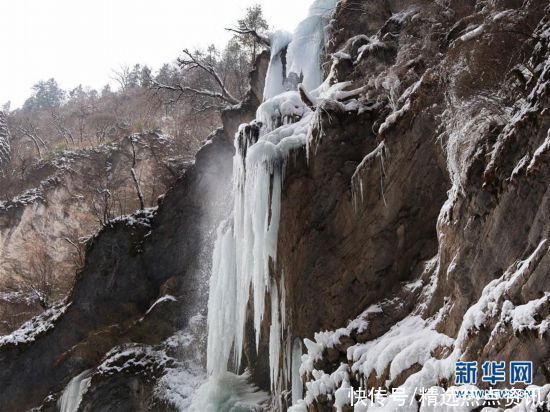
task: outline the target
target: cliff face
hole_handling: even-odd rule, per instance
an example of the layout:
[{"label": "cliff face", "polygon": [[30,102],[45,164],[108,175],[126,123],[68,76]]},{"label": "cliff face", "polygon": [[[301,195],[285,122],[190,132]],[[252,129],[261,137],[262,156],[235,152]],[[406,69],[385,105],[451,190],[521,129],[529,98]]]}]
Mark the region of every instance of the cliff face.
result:
[{"label": "cliff face", "polygon": [[[331,76],[334,82],[350,81],[350,88],[365,87],[360,109],[348,110],[330,102],[321,103],[309,143],[309,162],[304,150],[286,172],[283,193],[278,259],[286,280],[292,336],[312,339],[315,332],[338,329],[316,335],[301,370],[306,380],[308,410],[330,410],[338,386],[380,387],[450,385],[452,377],[452,362],[459,360],[531,360],[534,365],[534,383],[541,386],[549,382],[549,345],[550,282],[548,169],[549,127],[549,11],[545,2],[488,1],[484,2],[377,2],[341,1],[338,5],[330,29]],[[519,315],[523,309],[530,313],[525,319]]]},{"label": "cliff face", "polygon": [[[132,159],[129,138],[120,142],[100,147],[57,153],[28,167],[18,175],[14,173],[3,177],[0,183],[0,196],[6,200],[0,202],[0,292],[0,333],[8,333],[48,305],[61,295],[68,293],[73,282],[75,270],[82,265],[84,252],[83,241],[99,229],[104,222],[114,216],[139,209],[139,202],[130,172]],[[136,171],[147,206],[155,204],[157,198],[175,178],[176,170],[169,171],[170,161],[176,154],[174,141],[170,137],[154,132],[133,136],[136,153]]]},{"label": "cliff face", "polygon": [[[3,389],[0,399],[1,410],[24,410],[40,404],[48,395],[61,391],[71,378],[85,370],[97,366],[108,351],[119,344],[134,342],[155,345],[186,325],[195,312],[181,312],[180,300],[200,308],[199,303],[188,299],[199,294],[194,290],[203,288],[196,273],[212,221],[223,208],[211,203],[225,190],[233,147],[225,140],[215,139],[199,152],[196,163],[164,198],[158,210],[112,221],[88,244],[85,264],[66,303],[51,316],[37,322],[43,324],[36,333],[24,334],[24,327],[3,339],[0,349],[0,361],[4,367],[0,373]],[[153,304],[164,295],[174,296],[163,300]]]}]

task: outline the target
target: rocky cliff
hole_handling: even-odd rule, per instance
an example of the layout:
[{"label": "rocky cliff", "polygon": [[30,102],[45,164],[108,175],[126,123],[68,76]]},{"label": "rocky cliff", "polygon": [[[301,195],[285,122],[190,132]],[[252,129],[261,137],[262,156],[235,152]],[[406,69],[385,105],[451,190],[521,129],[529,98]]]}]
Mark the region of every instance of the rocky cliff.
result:
[{"label": "rocky cliff", "polygon": [[[349,388],[379,389],[390,395],[395,387],[406,391],[412,411],[419,408],[421,388],[439,394],[454,390],[454,368],[457,361],[532,361],[534,384],[543,387],[543,401],[549,384],[549,248],[547,155],[549,140],[549,10],[545,2],[484,1],[476,2],[339,1],[326,32],[330,33],[325,49],[325,81],[316,91],[299,90],[302,106],[287,92],[267,101],[258,110],[257,120],[240,131],[246,160],[243,209],[244,222],[244,246],[237,245],[237,282],[242,281],[238,258],[242,253],[245,270],[259,270],[246,262],[250,241],[255,259],[265,257],[271,282],[266,284],[252,272],[254,325],[244,334],[245,365],[252,369],[257,383],[283,400],[271,409],[285,408],[285,391],[298,374],[305,383],[303,399],[294,399],[293,411],[350,410]],[[249,194],[265,189],[272,205],[264,210],[268,223],[279,216],[277,248],[269,249],[271,226],[263,239],[253,214],[263,214],[260,197]],[[250,168],[262,163],[271,176],[271,189]],[[278,170],[283,155],[283,181],[278,202]],[[289,138],[305,140],[288,153]],[[389,410],[398,407],[391,396],[386,398]],[[303,339],[306,353],[300,360],[300,343],[291,351]],[[264,309],[261,292],[270,296]],[[478,379],[479,388],[491,386]],[[248,241],[247,229],[255,233]]]},{"label": "rocky cliff", "polygon": [[308,410],[331,410],[339,386],[395,388],[399,386],[448,388],[452,383],[452,363],[457,360],[528,360],[534,362],[534,383],[541,386],[549,383],[549,233],[548,161],[549,129],[549,10],[545,2],[484,1],[480,2],[377,2],[340,1],[331,24],[332,39],[327,50],[332,53],[331,74],[334,82],[351,81],[350,88],[364,87],[362,106],[357,110],[346,110],[329,102],[319,106],[318,121],[310,137],[309,158],[287,172],[283,194],[278,258],[287,282],[293,336],[309,338],[307,359],[301,370],[306,380]]},{"label": "rocky cliff", "polygon": [[[254,383],[272,395],[266,410],[321,411],[379,410],[376,405],[350,406],[350,388],[402,389],[410,410],[438,410],[423,402],[415,389],[430,388],[440,397],[454,389],[456,361],[533,361],[533,384],[543,388],[542,398],[547,397],[550,378],[550,232],[549,163],[550,135],[550,10],[546,1],[487,0],[473,1],[342,0],[331,10],[321,52],[324,84],[312,91],[288,81],[292,74],[299,78],[300,45],[279,33],[271,36],[272,56],[284,56],[282,92],[269,96],[264,80],[276,61],[263,54],[257,62],[247,100],[223,114],[224,128],[214,132],[198,153],[196,161],[160,202],[158,209],[111,221],[88,245],[85,264],[68,299],[0,341],[0,409],[19,411],[40,405],[45,410],[188,410],[192,394],[205,379],[205,316],[209,316],[208,370],[250,371]],[[296,33],[321,33],[314,26],[322,21],[314,12]],[[403,410],[391,396],[385,398],[387,410]],[[482,409],[480,403],[463,410]]]},{"label": "rocky cliff", "polygon": [[[5,199],[0,204],[0,333],[8,333],[58,298],[69,291],[72,285],[75,271],[83,262],[85,240],[100,228],[103,223],[115,216],[126,214],[140,208],[135,186],[131,178],[132,151],[130,141],[127,137],[119,142],[98,147],[53,153],[47,158],[32,164],[19,174],[7,173],[0,180],[0,196]],[[155,205],[157,197],[162,194],[185,166],[173,160],[178,156],[173,139],[160,133],[152,132],[133,135],[136,157],[135,169],[146,206]]]}]

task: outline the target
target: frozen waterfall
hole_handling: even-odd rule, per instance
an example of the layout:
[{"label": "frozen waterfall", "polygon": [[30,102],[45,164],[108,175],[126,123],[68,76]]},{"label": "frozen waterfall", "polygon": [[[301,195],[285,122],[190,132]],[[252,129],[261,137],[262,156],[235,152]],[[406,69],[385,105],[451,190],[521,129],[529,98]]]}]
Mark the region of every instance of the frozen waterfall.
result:
[{"label": "frozen waterfall", "polygon": [[58,407],[61,412],[72,412],[77,411],[83,396],[89,385],[91,377],[91,370],[86,370],[73,378],[72,378],[64,390],[61,397],[58,402]]},{"label": "frozen waterfall", "polygon": [[[257,351],[261,340],[261,328],[266,310],[265,305],[269,301],[271,315],[268,340],[270,376],[272,393],[278,394],[292,386],[298,391],[300,377],[291,372],[302,349],[299,341],[293,347],[286,323],[286,286],[282,275],[279,280],[272,277],[272,272],[277,266],[277,248],[284,169],[291,151],[305,146],[314,113],[301,101],[298,90],[285,88],[283,64],[293,73],[301,77],[307,90],[311,90],[321,85],[320,52],[324,43],[324,28],[336,0],[317,0],[310,8],[309,16],[299,25],[293,36],[285,32],[276,32],[271,35],[272,55],[266,81],[264,103],[258,108],[255,121],[248,125],[242,125],[236,135],[233,165],[233,190],[234,200],[232,216],[219,226],[213,256],[208,308],[208,335],[207,368],[211,379],[196,393],[193,410],[216,410],[206,406],[208,393],[224,394],[219,402],[238,402],[239,393],[245,393],[247,401],[255,398],[259,403],[267,400],[266,396],[248,383],[248,375],[237,376],[227,371],[238,373],[240,369],[248,311],[251,307]],[[288,50],[287,61],[279,59],[283,50]]]}]

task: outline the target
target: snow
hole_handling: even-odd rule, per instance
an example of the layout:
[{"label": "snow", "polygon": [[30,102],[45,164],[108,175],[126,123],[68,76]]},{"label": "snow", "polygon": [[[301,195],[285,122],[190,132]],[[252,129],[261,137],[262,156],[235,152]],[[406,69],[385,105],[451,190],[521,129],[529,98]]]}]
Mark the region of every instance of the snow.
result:
[{"label": "snow", "polygon": [[36,301],[37,299],[36,295],[33,293],[22,291],[12,291],[8,292],[0,292],[0,300],[9,303],[18,303],[23,302],[29,305]]},{"label": "snow", "polygon": [[334,404],[336,408],[337,412],[342,412],[345,405],[351,405],[351,385],[346,381],[340,388],[335,391],[334,398],[335,399]]},{"label": "snow", "polygon": [[262,123],[263,127],[263,133],[267,133],[272,131],[283,124],[294,123],[291,121],[295,116],[300,118],[309,110],[302,101],[298,91],[288,91],[273,97],[267,100],[258,107],[256,114],[256,119]]},{"label": "snow", "polygon": [[479,38],[484,32],[486,27],[482,24],[474,29],[469,31],[463,35],[458,39],[463,42],[464,42]]},{"label": "snow", "polygon": [[[417,364],[423,366],[420,371],[409,376],[400,388],[409,392],[416,388],[429,388],[436,385],[443,379],[451,380],[455,362],[460,359],[467,343],[467,338],[473,329],[480,329],[487,319],[501,314],[501,318],[509,322],[515,330],[538,329],[541,335],[548,329],[548,319],[537,323],[536,314],[549,303],[550,293],[521,305],[515,306],[504,296],[514,296],[535,269],[542,258],[548,251],[548,241],[542,240],[529,257],[510,267],[501,278],[494,280],[484,289],[480,298],[466,313],[456,340],[436,331],[435,328],[450,306],[446,304],[435,317],[424,320],[418,315],[410,315],[395,325],[381,337],[365,343],[359,343],[348,348],[347,357],[352,366],[350,372],[346,371],[347,365],[343,365],[332,376],[314,369],[314,361],[320,359],[325,348],[338,344],[342,336],[351,333],[351,325],[365,318],[365,313],[346,327],[332,332],[324,332],[315,334],[315,342],[304,340],[309,353],[302,356],[301,374],[309,374],[312,381],[306,383],[305,405],[311,404],[320,395],[334,396],[336,408],[340,408],[344,405],[348,373],[367,379],[372,373],[379,377],[389,368],[388,386],[402,372]],[[404,410],[395,403],[399,400],[390,396],[381,405],[368,405],[356,406],[355,410],[378,410],[387,411]],[[453,400],[455,388],[451,387],[446,391],[441,388],[432,388],[433,395]],[[437,359],[432,356],[435,350],[446,347],[451,352],[446,358]],[[478,407],[471,402],[449,410],[471,411]],[[442,410],[446,409],[435,409],[427,402],[421,405],[421,411]],[[417,288],[423,286],[419,281],[404,285],[405,288]],[[381,310],[380,306],[371,306],[366,312],[377,313]],[[427,269],[434,270],[437,262],[433,260],[426,265]],[[294,400],[298,412],[303,405],[300,401]],[[418,410],[414,401],[409,410]],[[429,291],[434,286],[430,283],[424,287]],[[468,389],[462,385],[461,389]]]},{"label": "snow", "polygon": [[[344,406],[344,390],[338,392],[338,388],[346,388],[349,383],[349,373],[358,374],[367,378],[374,371],[379,377],[390,365],[390,374],[387,385],[402,372],[416,364],[421,365],[430,360],[434,351],[442,347],[451,347],[454,339],[435,331],[436,319],[424,320],[419,316],[409,316],[394,326],[391,330],[381,337],[372,341],[357,344],[349,347],[347,353],[348,361],[352,364],[351,368],[346,364],[342,364],[333,374],[329,375],[315,369],[313,365],[316,360],[321,359],[324,349],[332,347],[338,344],[343,336],[348,336],[354,331],[362,332],[368,327],[368,323],[365,319],[368,314],[381,313],[383,309],[378,305],[372,305],[356,319],[350,322],[346,328],[341,328],[333,332],[323,332],[315,334],[315,342],[304,338],[308,353],[302,356],[302,363],[300,370],[301,375],[310,374],[314,380],[306,383],[307,390],[304,399],[307,404],[311,404],[315,398],[322,394],[338,394],[340,405]],[[395,400],[390,396],[383,410],[390,410]]]},{"label": "snow", "polygon": [[187,411],[191,404],[191,400],[193,395],[205,379],[203,367],[196,365],[187,365],[183,368],[169,368],[165,374],[160,378],[155,387],[155,397],[163,400],[174,406],[180,411]]},{"label": "snow", "polygon": [[302,345],[299,338],[295,338],[292,348],[291,382],[292,402],[293,405],[297,403],[297,401],[301,399],[303,395],[303,384],[301,380],[300,371],[302,352]]},{"label": "snow", "polygon": [[164,295],[166,296],[163,296],[154,302],[146,312],[146,315],[150,313],[156,306],[164,302],[171,301],[177,301],[177,300],[174,296],[168,295]]},{"label": "snow", "polygon": [[44,189],[42,182],[40,188],[33,188],[28,190],[10,200],[4,201],[0,201],[0,210],[8,210],[10,209],[28,205],[39,201],[44,202],[43,187]]},{"label": "snow", "polygon": [[511,293],[522,281],[524,282],[534,268],[538,263],[544,254],[548,253],[548,243],[546,239],[541,241],[537,247],[528,258],[518,263],[517,267],[507,270],[501,277],[490,282],[484,289],[478,302],[470,307],[465,314],[457,339],[459,347],[466,342],[470,330],[475,329],[480,329],[485,323],[489,317],[495,317],[501,309],[502,301],[504,296]]},{"label": "snow", "polygon": [[34,341],[39,336],[45,333],[54,327],[56,322],[65,312],[70,305],[70,303],[62,302],[48,309],[41,314],[24,323],[16,330],[10,334],[0,337],[0,346],[11,344],[16,345],[28,343]]},{"label": "snow", "polygon": [[287,412],[308,412],[308,409],[307,404],[304,400],[300,399],[289,408]]},{"label": "snow", "polygon": [[465,106],[455,108],[457,113],[453,114],[446,110],[443,114],[453,120],[448,122],[447,126],[448,138],[445,149],[447,156],[447,166],[451,179],[452,184],[462,193],[471,161],[473,157],[479,141],[485,134],[485,130],[488,126],[488,122],[492,117],[491,112],[485,108],[481,108],[474,114],[469,107]]},{"label": "snow", "polygon": [[314,400],[318,398],[319,396],[334,393],[337,387],[335,382],[330,375],[322,371],[314,369],[312,372],[313,380],[306,382],[306,394],[304,399],[308,405],[312,404]]},{"label": "snow", "polygon": [[550,319],[545,319],[538,323],[535,317],[537,314],[541,313],[541,309],[543,309],[550,304],[550,292],[545,292],[544,296],[538,299],[531,300],[525,304],[514,307],[513,303],[507,299],[502,305],[501,321],[511,323],[513,330],[520,333],[526,330],[536,330],[541,338],[549,330],[550,324]]},{"label": "snow", "polygon": [[212,375],[209,379],[206,384],[202,385],[193,396],[189,412],[208,412],[231,411],[252,411],[259,410],[260,405],[268,401],[268,397],[266,393],[261,391],[249,382],[250,376],[247,372],[240,376],[229,372],[224,372],[217,375]]},{"label": "snow", "polygon": [[158,350],[151,347],[133,343],[118,346],[112,349],[104,356],[104,360],[97,368],[95,373],[99,375],[110,376],[122,373],[127,370],[137,369],[146,370],[168,365],[174,360],[168,356],[164,350]]},{"label": "snow", "polygon": [[364,56],[373,51],[379,48],[383,48],[387,46],[384,43],[379,40],[377,36],[366,37],[368,43],[363,45],[358,48],[357,53],[357,57],[355,62],[356,64],[362,60]]},{"label": "snow", "polygon": [[0,111],[0,171],[10,160],[11,153],[10,138],[10,134],[8,129],[5,115],[3,111]]},{"label": "snow", "polygon": [[512,294],[525,282],[530,274],[536,267],[542,258],[548,251],[548,241],[543,239],[528,258],[519,262],[511,267],[498,279],[493,280],[485,287],[479,300],[467,310],[455,341],[453,352],[445,359],[429,359],[420,371],[408,377],[403,386],[408,387],[430,387],[438,384],[441,379],[450,379],[453,372],[454,363],[459,360],[466,347],[469,335],[474,331],[481,328],[490,317],[497,316],[501,308],[501,302],[504,303],[504,296]]},{"label": "snow", "polygon": [[142,210],[138,210],[132,214],[128,215],[119,216],[110,220],[107,224],[115,224],[121,222],[123,222],[129,226],[140,226],[149,229],[151,228],[152,220],[154,217],[158,208],[159,207],[150,207]]},{"label": "snow", "polygon": [[453,345],[453,339],[435,330],[435,322],[426,321],[419,316],[412,315],[399,322],[381,337],[363,344],[357,344],[348,348],[348,359],[354,362],[352,369],[353,373],[358,371],[367,378],[373,371],[378,376],[382,375],[387,366],[390,365],[389,383],[410,367],[416,364],[422,365],[432,357],[432,353],[437,349],[443,347],[449,347]]},{"label": "snow", "polygon": [[514,168],[511,174],[510,179],[511,180],[515,179],[516,177],[522,173],[527,166],[530,159],[529,155],[527,154],[521,158]]},{"label": "snow", "polygon": [[548,152],[550,151],[550,128],[547,133],[547,135],[543,143],[538,147],[534,153],[531,161],[527,169],[528,173],[534,171],[536,167],[539,163],[539,159],[544,156],[548,156]]},{"label": "snow", "polygon": [[154,394],[155,398],[166,402],[180,411],[186,411],[189,409],[193,395],[200,386],[207,378],[203,360],[204,356],[203,350],[201,342],[205,323],[203,315],[197,314],[190,319],[187,328],[168,339],[162,344],[162,348],[158,353],[157,359],[161,362],[165,361],[162,350],[167,353],[177,354],[180,361],[174,359],[166,358],[164,374],[157,382],[154,388]]}]

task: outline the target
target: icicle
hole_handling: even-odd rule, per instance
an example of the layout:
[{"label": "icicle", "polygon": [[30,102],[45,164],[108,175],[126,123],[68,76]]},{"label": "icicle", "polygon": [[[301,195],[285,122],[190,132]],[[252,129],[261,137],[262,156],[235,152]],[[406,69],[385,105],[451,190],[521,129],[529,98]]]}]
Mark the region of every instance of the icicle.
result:
[{"label": "icicle", "polygon": [[282,55],[285,54],[285,61],[286,59],[286,48],[292,39],[292,35],[285,31],[276,31],[270,34],[271,52],[271,56],[267,74],[266,77],[263,96],[265,101],[285,91],[284,83],[286,75],[286,67],[283,67]]},{"label": "icicle", "polygon": [[[260,141],[249,149],[246,159],[246,176],[244,184],[244,196],[242,200],[242,210],[235,210],[235,239],[240,242],[237,246],[237,275],[241,282],[239,293],[244,294],[239,301],[243,305],[238,308],[239,312],[238,318],[244,326],[249,286],[252,285],[254,316],[254,326],[256,334],[256,345],[259,346],[260,329],[265,309],[265,295],[269,288],[269,267],[270,259],[275,265],[276,261],[278,231],[280,215],[281,180],[281,164],[279,151],[274,144],[264,141]],[[237,348],[242,347],[242,336],[237,343]]]},{"label": "icicle", "polygon": [[338,0],[316,0],[310,8],[308,17],[299,24],[294,32],[293,39],[288,48],[288,56],[289,66],[288,73],[294,73],[304,79],[301,82],[307,90],[312,90],[318,87],[322,82],[320,54],[324,44],[324,29],[333,10]]},{"label": "icicle", "polygon": [[319,53],[322,45],[324,25],[329,10],[334,7],[336,0],[316,0],[310,10],[310,16],[297,30],[293,42],[287,33],[280,32],[272,35],[272,55],[264,92],[267,100],[257,109],[257,121],[240,127],[235,138],[235,155],[233,161],[233,189],[234,197],[232,218],[220,225],[214,250],[208,309],[208,354],[207,366],[212,382],[205,386],[204,392],[218,384],[216,378],[226,376],[230,354],[234,353],[234,366],[238,371],[241,361],[248,304],[251,298],[256,347],[259,347],[261,327],[265,310],[266,293],[271,293],[271,320],[269,340],[269,357],[271,388],[277,399],[289,380],[295,381],[295,355],[287,332],[286,303],[286,287],[283,275],[279,284],[271,278],[271,269],[276,268],[279,224],[281,213],[281,199],[284,169],[290,153],[305,146],[314,114],[302,101],[298,92],[292,91],[281,93],[286,86],[282,82],[285,72],[282,66],[281,54],[288,44],[294,51],[293,67],[305,76],[305,86],[311,89],[320,85]]},{"label": "icicle", "polygon": [[233,336],[237,326],[234,308],[236,304],[235,248],[233,233],[232,229],[227,222],[222,222],[218,229],[216,243],[214,248],[212,272],[210,280],[210,292],[208,306],[208,331],[207,354],[207,370],[209,374],[214,375],[226,371],[233,342]]},{"label": "icicle", "polygon": [[271,291],[271,321],[269,341],[269,361],[270,371],[271,389],[272,393],[277,393],[278,391],[279,365],[281,353],[281,328],[279,312],[279,296],[277,284],[273,280]]},{"label": "icicle", "polygon": [[61,397],[58,402],[58,405],[60,412],[72,412],[77,411],[83,396],[89,386],[91,378],[91,370],[87,370],[72,378],[64,390]]}]

